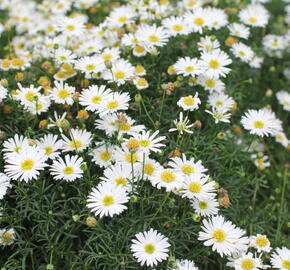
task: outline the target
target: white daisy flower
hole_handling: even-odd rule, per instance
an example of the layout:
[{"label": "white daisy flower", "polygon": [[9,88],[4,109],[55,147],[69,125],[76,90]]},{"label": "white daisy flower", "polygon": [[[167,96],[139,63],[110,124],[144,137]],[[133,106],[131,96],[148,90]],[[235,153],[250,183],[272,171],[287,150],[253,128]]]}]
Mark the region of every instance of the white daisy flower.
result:
[{"label": "white daisy flower", "polygon": [[114,63],[114,62],[120,58],[120,53],[121,53],[119,48],[105,48],[101,54],[100,55],[104,62],[105,63],[106,61],[110,61]]},{"label": "white daisy flower", "polygon": [[213,78],[206,76],[204,76],[203,74],[198,77],[198,83],[202,86],[207,90],[211,92],[220,92],[224,91],[225,87],[225,85],[221,80],[217,78]]},{"label": "white daisy flower", "polygon": [[235,101],[231,97],[224,93],[219,93],[213,92],[215,93],[210,94],[208,98],[208,103],[215,109],[219,110],[223,110],[228,111],[232,109],[235,104]]},{"label": "white daisy flower", "polygon": [[151,25],[145,24],[141,24],[135,34],[137,39],[140,44],[149,50],[153,48],[154,47],[163,47],[168,42],[169,34],[167,30],[166,31],[164,27],[159,27],[155,24]]},{"label": "white daisy flower", "polygon": [[162,21],[162,24],[167,30],[171,36],[184,35],[186,35],[190,33],[190,29],[188,25],[183,17],[172,16],[168,18],[167,18]]},{"label": "white daisy flower", "polygon": [[[166,146],[160,142],[165,140],[166,138],[165,136],[161,136],[157,137],[158,133],[159,135],[159,130],[157,130],[152,134],[148,131],[143,131],[139,134],[135,134],[134,133],[133,138],[137,140],[137,148],[142,152],[148,154],[151,152],[161,152],[160,148]],[[125,139],[125,144],[129,142],[127,141],[130,141],[130,139]]]},{"label": "white daisy flower", "polygon": [[7,192],[8,189],[11,188],[10,180],[8,176],[3,173],[0,173],[0,200],[2,200]]},{"label": "white daisy flower", "polygon": [[136,88],[140,90],[145,89],[149,87],[148,81],[144,78],[140,77],[135,77],[133,80],[133,82],[136,87]]},{"label": "white daisy flower", "polygon": [[46,159],[45,152],[37,146],[28,146],[17,151],[12,153],[7,154],[6,159],[5,172],[7,176],[14,180],[18,180],[27,182],[32,179],[36,179],[39,175],[41,170],[43,170],[46,165],[45,161]]},{"label": "white daisy flower", "polygon": [[7,155],[7,153],[11,153],[16,152],[17,154],[20,150],[25,148],[29,146],[29,139],[21,135],[15,134],[14,137],[8,139],[4,141],[3,146],[3,152],[8,152],[4,154],[4,157],[8,156]]},{"label": "white daisy flower", "polygon": [[97,187],[92,189],[92,190],[88,196],[87,202],[88,202],[87,206],[90,210],[92,212],[97,216],[103,217],[104,216],[108,216],[113,217],[114,215],[118,215],[128,208],[124,204],[128,202],[129,198],[127,193],[125,189],[120,185],[118,187],[110,182],[101,182]]},{"label": "white daisy flower", "polygon": [[18,94],[14,97],[21,102],[24,106],[28,106],[33,102],[35,98],[40,96],[40,91],[42,87],[41,86],[37,88],[36,88],[32,85],[31,84],[29,88],[25,87],[24,87],[19,83],[17,84],[19,88],[16,92]]},{"label": "white daisy flower", "polygon": [[201,104],[201,102],[198,96],[198,95],[197,91],[194,96],[190,95],[182,97],[181,97],[177,103],[178,106],[183,108],[185,110],[194,111],[192,110],[197,110],[199,108],[199,104]]},{"label": "white daisy flower", "polygon": [[100,105],[99,110],[100,116],[103,116],[109,113],[114,113],[121,110],[127,110],[129,106],[130,97],[128,93],[127,92],[121,93],[117,92],[113,92],[113,93],[107,95],[105,99],[100,102]]},{"label": "white daisy flower", "polygon": [[284,110],[289,111],[290,113],[290,94],[287,92],[283,90],[276,92],[276,97],[280,105],[282,105]]},{"label": "white daisy flower", "polygon": [[256,270],[263,269],[262,266],[260,258],[256,258],[251,252],[247,253],[242,255],[238,258],[233,261],[233,265],[235,269],[236,270]]},{"label": "white daisy flower", "polygon": [[55,61],[58,65],[60,65],[64,63],[73,63],[75,58],[76,58],[76,55],[71,52],[73,51],[66,49],[62,48],[58,48],[54,53],[54,57]]},{"label": "white daisy flower", "polygon": [[240,11],[238,15],[241,21],[245,24],[256,27],[264,27],[267,25],[269,18],[269,13],[265,7],[259,4],[250,4]]},{"label": "white daisy flower", "polygon": [[128,166],[130,169],[133,164],[133,169],[138,163],[142,162],[142,153],[139,151],[134,152],[130,152],[128,148],[124,145],[121,146],[123,147],[116,147],[113,154],[113,158],[115,159],[116,163],[120,163],[121,165]]},{"label": "white daisy flower", "polygon": [[174,191],[178,190],[182,188],[184,178],[182,174],[176,170],[169,168],[170,169],[161,168],[157,170],[156,170],[152,176],[151,181],[152,185],[158,187],[156,188],[161,189],[163,186],[166,190],[166,192]]},{"label": "white daisy flower", "polygon": [[35,99],[29,104],[25,105],[26,110],[27,110],[32,114],[34,115],[39,114],[43,112],[47,112],[49,108],[51,103],[50,101],[50,97],[48,96],[38,96],[40,97],[35,97]]},{"label": "white daisy flower", "polygon": [[193,126],[193,124],[189,124],[189,121],[187,115],[183,120],[183,114],[181,111],[179,115],[179,120],[177,119],[172,122],[174,122],[175,128],[173,128],[169,129],[169,132],[178,131],[181,135],[184,132],[192,134],[193,132],[193,131],[189,129]]},{"label": "white daisy flower", "polygon": [[136,13],[134,9],[129,5],[125,6],[122,6],[114,8],[109,15],[107,19],[108,23],[111,27],[115,27],[120,28],[124,26],[126,24],[130,24],[134,23],[134,20],[133,19],[136,15]]},{"label": "white daisy flower", "polygon": [[195,265],[194,261],[188,260],[176,260],[174,268],[169,268],[169,270],[199,270],[199,268]]},{"label": "white daisy flower", "polygon": [[238,58],[242,60],[244,62],[250,62],[254,56],[254,53],[252,49],[248,46],[240,42],[236,42],[238,43],[234,43],[231,48],[232,53]]},{"label": "white daisy flower", "polygon": [[286,136],[284,132],[279,132],[274,135],[275,139],[275,141],[280,143],[281,144],[286,148],[287,148],[290,143],[289,139]]},{"label": "white daisy flower", "polygon": [[220,46],[220,44],[218,40],[216,39],[214,39],[210,36],[204,36],[206,37],[201,37],[199,42],[197,43],[198,49],[199,50],[203,52],[210,52],[214,50],[219,48]]},{"label": "white daisy flower", "polygon": [[223,257],[225,255],[230,256],[239,252],[244,251],[248,248],[249,241],[248,237],[244,237],[245,232],[240,229],[234,225],[231,221],[226,221],[223,216],[216,215],[218,216],[211,216],[208,220],[204,219],[202,223],[203,223],[202,228],[203,231],[199,232],[198,240],[203,241],[205,246],[212,246],[212,249],[218,253]]},{"label": "white daisy flower", "polygon": [[200,61],[200,65],[202,72],[202,73],[211,78],[219,78],[220,76],[225,77],[231,70],[232,69],[225,67],[228,65],[232,63],[232,61],[227,54],[219,49],[209,52],[203,52],[201,55]]},{"label": "white daisy flower", "polygon": [[70,86],[62,81],[54,81],[54,83],[55,87],[50,91],[50,96],[52,100],[56,103],[61,104],[66,104],[71,105],[74,103],[73,96],[74,92],[75,94],[75,87],[71,86]]},{"label": "white daisy flower", "polygon": [[53,161],[53,163],[50,167],[50,172],[54,179],[58,180],[62,179],[66,181],[71,182],[77,179],[82,178],[83,174],[83,170],[81,168],[82,162],[83,164],[83,160],[81,157],[75,156],[71,156],[67,155],[63,158],[65,159],[59,158]]},{"label": "white daisy flower", "polygon": [[155,230],[151,228],[149,231],[141,232],[135,235],[135,239],[132,240],[131,250],[133,253],[133,255],[141,265],[151,266],[151,267],[156,265],[160,262],[167,259],[170,245],[166,237]]},{"label": "white daisy flower", "polygon": [[209,19],[208,24],[209,29],[213,29],[217,30],[227,25],[228,24],[228,20],[226,12],[222,9],[217,8],[213,7],[207,7],[206,10],[208,14]]},{"label": "white daisy flower", "polygon": [[250,246],[255,248],[257,251],[258,252],[265,252],[269,253],[270,252],[272,248],[270,246],[270,242],[266,235],[257,234],[256,236],[251,236],[250,240]]},{"label": "white daisy flower", "polygon": [[204,199],[200,200],[196,199],[192,200],[191,205],[194,209],[197,214],[201,216],[206,216],[217,215],[219,210],[219,204],[215,198],[211,198],[207,199]]},{"label": "white daisy flower", "polygon": [[15,230],[13,229],[0,229],[0,245],[7,246],[11,245],[14,242],[15,238]]},{"label": "white daisy flower", "polygon": [[79,103],[83,106],[84,106],[86,110],[95,112],[99,110],[100,110],[100,103],[104,100],[112,93],[111,90],[104,85],[96,86],[98,85],[92,85],[87,88],[88,89],[83,89],[79,97]]},{"label": "white daisy flower", "polygon": [[66,137],[63,133],[62,135],[63,141],[62,139],[63,146],[63,150],[64,152],[71,151],[82,151],[88,147],[92,140],[92,133],[85,130],[77,129],[70,129],[70,138]]},{"label": "white daisy flower", "polygon": [[272,253],[271,258],[271,264],[273,268],[283,270],[289,270],[290,266],[290,251],[287,247],[284,247],[280,248],[276,248],[274,252]]},{"label": "white daisy flower", "polygon": [[230,35],[245,39],[249,39],[248,38],[250,34],[250,28],[242,24],[238,23],[233,23],[229,25],[228,24],[228,28],[230,32]]},{"label": "white daisy flower", "polygon": [[127,81],[132,79],[134,75],[134,69],[133,65],[126,60],[122,59],[118,59],[118,60],[112,63],[112,67],[111,70],[107,70],[103,73],[103,77],[104,79],[109,81],[110,82],[114,82],[118,85],[122,85],[123,84]]},{"label": "white daisy flower", "polygon": [[191,31],[200,33],[201,34],[202,34],[204,27],[209,26],[210,19],[208,10],[200,7],[199,7],[190,12],[186,13],[185,15],[185,19],[191,29]]},{"label": "white daisy flower", "polygon": [[242,118],[241,122],[245,129],[250,130],[250,134],[254,134],[262,137],[265,136],[273,135],[277,133],[282,130],[281,124],[277,120],[275,116],[271,110],[265,109],[261,109],[259,110],[248,110],[242,117]]},{"label": "white daisy flower", "polygon": [[94,72],[96,74],[104,71],[105,67],[103,59],[99,56],[85,56],[75,61],[75,68],[83,73],[89,78],[91,78],[91,76]]},{"label": "white daisy flower", "polygon": [[196,162],[195,163],[195,159],[192,157],[189,159],[187,159],[185,154],[182,154],[182,158],[178,157],[173,157],[168,164],[172,168],[177,170],[185,176],[196,175],[194,176],[200,177],[208,170],[203,166],[201,161],[200,160]]},{"label": "white daisy flower", "polygon": [[177,74],[181,74],[184,76],[193,76],[197,75],[201,73],[199,62],[197,58],[183,57],[185,58],[180,58],[174,65],[174,69],[176,70]]},{"label": "white daisy flower", "polygon": [[92,157],[92,161],[97,165],[101,167],[106,167],[110,166],[113,160],[113,153],[115,148],[111,145],[104,142],[101,142],[97,148],[93,149],[93,150],[90,154]]},{"label": "white daisy flower", "polygon": [[213,108],[212,111],[206,110],[204,111],[212,115],[214,119],[216,124],[220,122],[229,123],[230,123],[229,117],[230,119],[231,115],[232,114],[228,113],[228,110],[222,109]]},{"label": "white daisy flower", "polygon": [[141,177],[143,174],[143,179],[145,180],[149,180],[151,181],[155,171],[156,171],[163,168],[162,167],[158,161],[148,158],[146,158],[144,164],[145,165],[140,166],[141,171],[142,170],[139,174]]},{"label": "white daisy flower", "polygon": [[37,144],[39,148],[44,150],[45,152],[46,157],[52,159],[52,160],[56,158],[60,155],[60,150],[62,147],[62,143],[59,139],[58,141],[58,135],[48,134],[46,135],[37,141]]},{"label": "white daisy flower", "polygon": [[132,179],[132,173],[130,167],[121,165],[120,164],[116,164],[104,170],[103,175],[100,179],[105,180],[103,181],[109,182],[117,187],[121,185],[123,188],[129,192],[132,190]]},{"label": "white daisy flower", "polygon": [[208,182],[208,180],[209,176],[205,176],[203,175],[201,176],[192,175],[188,176],[185,176],[183,180],[182,190],[180,192],[182,197],[187,197],[185,198],[193,199],[204,200],[212,198],[215,196],[215,182],[213,181]]},{"label": "white daisy flower", "polygon": [[78,18],[74,18],[66,17],[61,16],[61,19],[59,19],[57,27],[58,27],[58,31],[62,33],[65,36],[75,36],[75,37],[79,36],[79,37],[83,35],[85,31],[85,26],[83,21]]}]

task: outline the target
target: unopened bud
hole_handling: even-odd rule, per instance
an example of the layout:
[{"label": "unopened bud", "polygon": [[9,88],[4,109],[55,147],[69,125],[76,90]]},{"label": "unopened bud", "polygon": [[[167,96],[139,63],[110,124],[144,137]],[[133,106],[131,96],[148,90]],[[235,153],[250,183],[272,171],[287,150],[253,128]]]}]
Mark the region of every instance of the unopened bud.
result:
[{"label": "unopened bud", "polygon": [[97,220],[93,217],[87,217],[86,220],[86,225],[89,227],[95,227],[97,224]]}]

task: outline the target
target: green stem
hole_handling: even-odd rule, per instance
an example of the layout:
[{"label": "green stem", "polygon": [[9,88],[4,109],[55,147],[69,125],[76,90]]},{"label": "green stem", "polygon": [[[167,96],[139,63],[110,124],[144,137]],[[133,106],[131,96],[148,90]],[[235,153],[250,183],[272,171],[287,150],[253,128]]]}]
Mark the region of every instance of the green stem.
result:
[{"label": "green stem", "polygon": [[155,129],[156,129],[156,126],[153,120],[149,114],[147,110],[146,106],[143,100],[143,98],[141,98],[141,103],[148,118],[151,122]]}]

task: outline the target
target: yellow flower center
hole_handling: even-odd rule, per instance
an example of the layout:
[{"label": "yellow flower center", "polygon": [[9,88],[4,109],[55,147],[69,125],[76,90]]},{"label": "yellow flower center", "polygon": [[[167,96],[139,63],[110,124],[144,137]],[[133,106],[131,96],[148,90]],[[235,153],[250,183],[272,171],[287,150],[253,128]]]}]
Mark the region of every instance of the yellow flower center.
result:
[{"label": "yellow flower center", "polygon": [[188,96],[183,98],[183,103],[188,106],[190,106],[194,105],[195,101],[196,100],[192,97]]},{"label": "yellow flower center", "polygon": [[45,153],[46,155],[50,155],[53,151],[53,148],[50,146],[46,146],[45,148],[44,146]]},{"label": "yellow flower center", "polygon": [[111,157],[111,153],[108,152],[108,151],[104,151],[100,153],[100,156],[101,160],[105,161],[105,162],[109,161]]},{"label": "yellow flower center", "polygon": [[135,71],[138,75],[139,74],[144,72],[144,67],[140,65],[139,65],[135,67]]},{"label": "yellow flower center", "polygon": [[214,59],[212,59],[211,61],[210,59],[209,66],[210,68],[215,69],[219,68],[220,65],[218,61]]},{"label": "yellow flower center", "polygon": [[200,201],[199,203],[198,201],[199,208],[203,210],[207,209],[208,208],[208,204],[206,202],[202,201]]},{"label": "yellow flower center", "polygon": [[255,263],[254,263],[253,259],[247,258],[243,260],[242,259],[241,266],[242,268],[246,270],[250,270],[254,268],[255,267]]},{"label": "yellow flower center", "polygon": [[122,16],[118,18],[118,21],[121,23],[123,23],[127,21],[128,19],[128,17],[126,16]]},{"label": "yellow flower center", "polygon": [[43,107],[44,106],[40,103],[37,103],[36,107],[36,111],[38,111],[42,109]]},{"label": "yellow flower center", "polygon": [[143,86],[147,86],[147,80],[143,78],[140,78],[137,83],[137,85],[143,87]]},{"label": "yellow flower center", "polygon": [[2,67],[5,68],[9,68],[10,64],[10,60],[6,59],[4,59],[1,64]]},{"label": "yellow flower center", "polygon": [[204,23],[204,19],[200,17],[198,17],[194,19],[194,24],[199,25],[197,26],[202,26]]},{"label": "yellow flower center", "polygon": [[69,91],[65,89],[62,89],[58,91],[57,96],[61,99],[66,99],[69,95]]},{"label": "yellow flower center", "polygon": [[241,56],[245,56],[245,52],[244,51],[240,51],[237,53]]},{"label": "yellow flower center", "polygon": [[112,55],[110,54],[106,54],[102,55],[102,57],[104,61],[108,61],[112,59]]},{"label": "yellow flower center", "polygon": [[25,64],[25,61],[22,59],[18,58],[14,58],[11,62],[12,65],[15,66],[19,67]]},{"label": "yellow flower center", "polygon": [[125,155],[125,160],[129,163],[134,163],[138,161],[138,157],[137,155],[133,153],[131,154],[132,153],[128,153],[126,154]]},{"label": "yellow flower center", "polygon": [[16,147],[15,146],[14,151],[18,153],[20,149],[21,151],[22,147],[18,147],[20,146]]},{"label": "yellow flower center", "polygon": [[257,22],[257,19],[253,17],[249,17],[248,20],[248,22],[253,23],[253,24]]},{"label": "yellow flower center", "polygon": [[113,204],[114,204],[115,200],[113,196],[109,195],[105,195],[103,198],[103,205],[105,206],[109,206]]},{"label": "yellow flower center", "polygon": [[129,139],[127,143],[127,147],[131,150],[135,150],[140,147],[138,146],[140,145],[138,140],[134,138],[130,138],[132,139]]},{"label": "yellow flower center", "polygon": [[90,71],[94,70],[96,66],[93,64],[89,64],[87,65],[86,66],[86,70]]},{"label": "yellow flower center", "polygon": [[29,101],[33,101],[34,96],[36,95],[35,92],[31,91],[29,91],[25,94],[25,98]]},{"label": "yellow flower center", "polygon": [[199,193],[202,189],[202,187],[200,183],[196,182],[191,182],[188,187],[189,191],[191,191],[193,193]]},{"label": "yellow flower center", "polygon": [[260,247],[263,247],[267,246],[268,242],[269,244],[269,239],[268,241],[267,237],[263,236],[259,236],[255,239],[255,243]]},{"label": "yellow flower center", "polygon": [[159,41],[159,37],[155,35],[150,35],[148,38],[149,41],[155,43]]},{"label": "yellow flower center", "polygon": [[72,174],[74,171],[73,167],[69,166],[68,166],[63,169],[63,173],[64,173],[68,175]]},{"label": "yellow flower center", "polygon": [[272,44],[273,47],[278,47],[279,45],[280,44],[276,41],[272,42]]},{"label": "yellow flower center", "polygon": [[290,260],[283,260],[282,262],[282,266],[287,269],[290,269]]},{"label": "yellow flower center", "polygon": [[172,29],[177,32],[179,32],[183,30],[183,26],[181,25],[176,24],[174,25],[173,25]]},{"label": "yellow flower center", "polygon": [[74,31],[76,29],[74,25],[68,25],[67,24],[66,29],[70,31]]},{"label": "yellow flower center", "polygon": [[77,149],[83,146],[83,143],[79,140],[72,140],[70,143],[70,147]]},{"label": "yellow flower center", "polygon": [[121,177],[120,177],[116,179],[115,178],[115,182],[117,186],[122,185],[122,186],[126,186],[127,184],[127,180],[125,178]]},{"label": "yellow flower center", "polygon": [[114,77],[117,79],[124,79],[125,77],[125,73],[122,71],[117,71],[114,73]]},{"label": "yellow flower center", "polygon": [[129,131],[131,129],[131,125],[128,123],[123,123],[119,124],[119,130],[124,131]]},{"label": "yellow flower center", "polygon": [[134,50],[135,50],[135,52],[140,54],[144,52],[146,50],[141,46],[137,45]]},{"label": "yellow flower center", "polygon": [[261,121],[257,120],[255,121],[254,122],[254,127],[260,129],[264,128],[265,124]]},{"label": "yellow flower center", "polygon": [[150,141],[148,140],[142,139],[144,140],[140,140],[139,142],[141,147],[148,147],[150,145]]},{"label": "yellow flower center", "polygon": [[148,175],[152,175],[156,169],[155,168],[152,164],[145,164],[144,167],[144,173]]},{"label": "yellow flower center", "polygon": [[185,71],[188,72],[193,72],[195,68],[192,66],[187,66],[186,68],[185,66]]},{"label": "yellow flower center", "polygon": [[152,244],[146,244],[144,247],[145,252],[149,254],[153,254],[154,253],[156,249],[154,245]]},{"label": "yellow flower center", "polygon": [[94,96],[91,100],[94,104],[98,104],[102,99],[102,97],[100,96]]},{"label": "yellow flower center", "polygon": [[196,5],[198,3],[195,1],[189,1],[187,4],[188,7],[192,7]]},{"label": "yellow flower center", "polygon": [[115,100],[111,101],[110,100],[107,104],[107,108],[112,110],[113,109],[117,108],[119,104],[119,102]]},{"label": "yellow flower center", "polygon": [[176,176],[173,172],[169,170],[166,170],[161,173],[161,177],[162,181],[167,182],[165,183],[170,183],[176,180]]},{"label": "yellow flower center", "polygon": [[216,241],[220,243],[224,241],[225,241],[226,237],[226,235],[225,231],[221,229],[218,229],[214,231],[212,235],[212,236]]},{"label": "yellow flower center", "polygon": [[9,232],[5,232],[2,236],[2,239],[1,240],[6,244],[7,244],[11,243],[13,239],[13,235]]},{"label": "yellow flower center", "polygon": [[34,166],[34,162],[35,163],[32,159],[28,159],[24,160],[21,164],[21,169],[27,171],[27,170],[31,170]]},{"label": "yellow flower center", "polygon": [[215,85],[215,81],[212,79],[207,79],[205,82],[205,84],[209,87],[214,87]]},{"label": "yellow flower center", "polygon": [[188,175],[192,173],[194,173],[195,170],[194,167],[190,166],[192,165],[184,164],[186,165],[183,165],[181,169],[184,174]]}]

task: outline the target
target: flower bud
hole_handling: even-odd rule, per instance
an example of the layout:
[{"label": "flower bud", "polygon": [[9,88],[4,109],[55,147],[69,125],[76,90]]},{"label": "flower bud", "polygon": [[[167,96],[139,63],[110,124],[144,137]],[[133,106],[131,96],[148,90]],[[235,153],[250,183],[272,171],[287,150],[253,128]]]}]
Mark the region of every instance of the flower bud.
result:
[{"label": "flower bud", "polygon": [[97,220],[93,217],[87,217],[86,220],[86,225],[89,227],[95,227],[97,224]]}]

